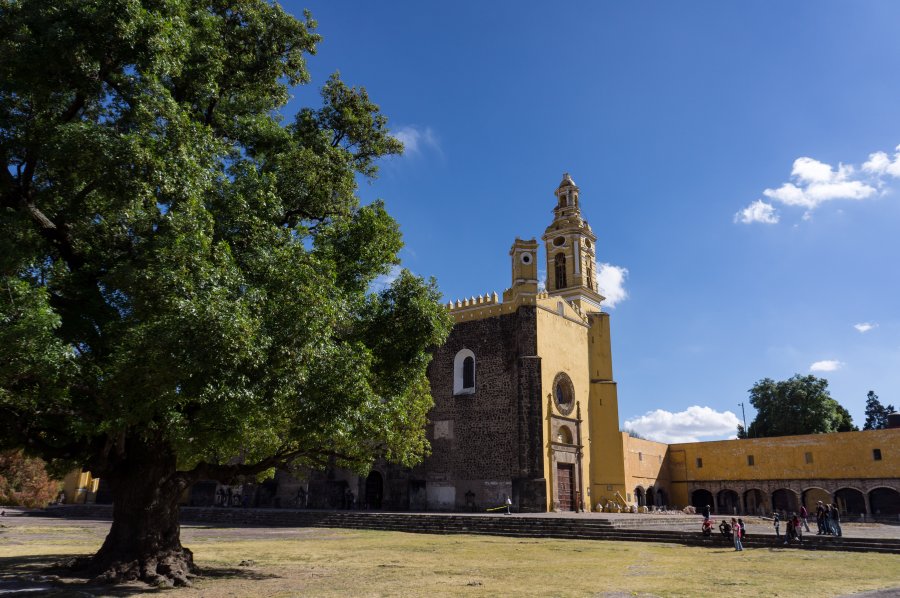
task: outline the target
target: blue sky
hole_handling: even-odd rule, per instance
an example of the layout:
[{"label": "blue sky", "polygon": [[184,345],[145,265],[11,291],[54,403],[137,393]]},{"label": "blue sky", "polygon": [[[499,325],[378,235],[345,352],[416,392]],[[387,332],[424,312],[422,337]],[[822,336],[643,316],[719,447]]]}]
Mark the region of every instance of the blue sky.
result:
[{"label": "blue sky", "polygon": [[898,2],[562,2],[285,2],[290,13],[310,8],[324,39],[310,65],[315,85],[297,90],[288,112],[317,101],[316,88],[336,69],[349,84],[365,86],[408,147],[405,156],[385,161],[378,180],[359,189],[365,202],[380,196],[400,223],[405,238],[404,266],[421,275],[436,277],[446,300],[502,290],[510,284],[508,250],[515,237],[539,237],[551,219],[553,189],[568,170],[581,189],[582,210],[598,237],[598,262],[605,263],[612,318],[614,373],[619,385],[620,418],[639,432],[665,440],[729,437],[749,388],[759,379],[811,373],[828,378],[832,394],[862,426],[866,392],[874,389],[884,402],[900,406],[900,267],[900,43]]}]

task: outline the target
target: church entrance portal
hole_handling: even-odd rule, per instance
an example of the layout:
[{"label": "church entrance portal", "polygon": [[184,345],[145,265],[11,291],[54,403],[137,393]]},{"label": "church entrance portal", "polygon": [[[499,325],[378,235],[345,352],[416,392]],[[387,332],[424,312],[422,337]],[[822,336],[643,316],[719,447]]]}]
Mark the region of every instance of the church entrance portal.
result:
[{"label": "church entrance portal", "polygon": [[557,467],[558,493],[559,507],[559,511],[573,511],[575,506],[574,495],[574,468],[573,464],[565,464],[559,463]]},{"label": "church entrance portal", "polygon": [[366,479],[365,490],[365,498],[367,508],[372,509],[382,509],[383,485],[383,479],[381,474],[377,471],[372,471]]}]

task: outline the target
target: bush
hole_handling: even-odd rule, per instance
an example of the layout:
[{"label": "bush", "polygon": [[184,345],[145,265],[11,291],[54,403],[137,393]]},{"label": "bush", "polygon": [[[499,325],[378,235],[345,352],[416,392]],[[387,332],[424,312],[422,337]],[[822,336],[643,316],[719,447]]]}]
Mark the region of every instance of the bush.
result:
[{"label": "bush", "polygon": [[46,470],[44,461],[38,458],[27,457],[20,451],[6,451],[0,453],[0,504],[13,506],[36,507],[44,507],[55,498],[61,487],[61,482],[50,477]]}]

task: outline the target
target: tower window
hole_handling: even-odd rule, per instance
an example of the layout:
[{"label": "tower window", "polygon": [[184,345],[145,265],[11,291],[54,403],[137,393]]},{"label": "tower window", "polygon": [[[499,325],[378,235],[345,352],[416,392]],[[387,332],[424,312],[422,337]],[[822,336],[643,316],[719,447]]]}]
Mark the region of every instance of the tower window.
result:
[{"label": "tower window", "polygon": [[755,462],[754,455],[748,455],[747,458],[748,466],[754,466],[755,464]]},{"label": "tower window", "polygon": [[588,262],[587,271],[587,285],[590,289],[594,290],[594,280],[593,265],[592,260]]},{"label": "tower window", "polygon": [[703,467],[703,463],[702,458],[698,458],[700,457],[696,458],[696,466],[697,468],[701,468]]},{"label": "tower window", "polygon": [[881,449],[877,448],[873,450],[873,460],[878,461],[882,460],[882,456]]},{"label": "tower window", "polygon": [[808,464],[812,464],[813,462],[813,454],[810,452],[806,452],[805,455],[805,463]]},{"label": "tower window", "polygon": [[454,359],[454,374],[453,391],[454,395],[475,394],[475,364],[474,353],[468,349],[463,349],[457,353]]},{"label": "tower window", "polygon": [[463,389],[474,388],[474,357],[468,356],[463,361]]},{"label": "tower window", "polygon": [[566,257],[562,252],[555,255],[555,281],[557,290],[563,289],[567,287],[566,272]]}]

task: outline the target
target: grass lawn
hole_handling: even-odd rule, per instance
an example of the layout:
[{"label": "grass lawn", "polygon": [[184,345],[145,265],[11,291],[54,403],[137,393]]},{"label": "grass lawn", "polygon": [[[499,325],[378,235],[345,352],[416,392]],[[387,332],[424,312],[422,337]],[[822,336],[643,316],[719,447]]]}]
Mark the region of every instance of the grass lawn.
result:
[{"label": "grass lawn", "polygon": [[[166,594],[182,596],[598,596],[834,596],[900,585],[900,559],[897,555],[766,549],[729,550],[646,543],[528,539],[479,536],[442,536],[370,531],[312,529],[211,528],[184,526],[182,539],[206,574],[190,589],[168,590]],[[0,529],[0,578],[25,578],[63,556],[90,553],[98,548],[109,524],[88,522],[26,519]],[[142,592],[141,588],[99,589],[78,584],[73,587],[98,595],[129,595]]]}]

